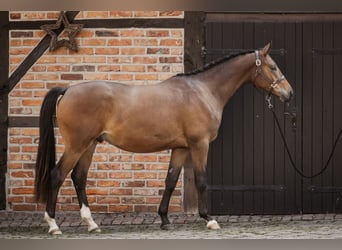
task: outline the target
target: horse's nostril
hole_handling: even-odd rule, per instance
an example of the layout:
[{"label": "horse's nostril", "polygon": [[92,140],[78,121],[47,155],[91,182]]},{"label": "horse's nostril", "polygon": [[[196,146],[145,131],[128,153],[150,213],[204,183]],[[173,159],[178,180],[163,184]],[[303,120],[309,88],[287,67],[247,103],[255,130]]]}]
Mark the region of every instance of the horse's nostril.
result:
[{"label": "horse's nostril", "polygon": [[292,89],[290,92],[290,97],[291,99],[294,95],[294,91]]}]

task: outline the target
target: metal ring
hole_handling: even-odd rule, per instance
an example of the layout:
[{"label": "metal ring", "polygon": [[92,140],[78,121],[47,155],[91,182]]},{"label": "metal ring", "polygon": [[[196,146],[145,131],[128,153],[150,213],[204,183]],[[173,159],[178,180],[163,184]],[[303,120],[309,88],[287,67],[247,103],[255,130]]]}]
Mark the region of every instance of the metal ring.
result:
[{"label": "metal ring", "polygon": [[261,66],[261,60],[260,59],[256,59],[255,63],[257,67]]}]

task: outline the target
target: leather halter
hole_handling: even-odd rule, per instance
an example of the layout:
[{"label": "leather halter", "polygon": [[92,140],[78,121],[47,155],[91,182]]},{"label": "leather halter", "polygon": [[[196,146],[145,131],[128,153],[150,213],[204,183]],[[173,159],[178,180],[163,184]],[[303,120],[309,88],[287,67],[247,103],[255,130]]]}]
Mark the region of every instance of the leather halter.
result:
[{"label": "leather halter", "polygon": [[261,76],[265,80],[270,83],[270,87],[269,93],[273,92],[272,91],[277,85],[278,84],[285,79],[284,75],[281,75],[281,77],[277,79],[273,80],[271,79],[265,74],[264,73],[261,67],[262,62],[260,58],[260,52],[259,50],[255,50],[255,54],[256,58],[255,62],[256,66],[256,70],[253,83],[255,83],[256,78],[259,76]]}]

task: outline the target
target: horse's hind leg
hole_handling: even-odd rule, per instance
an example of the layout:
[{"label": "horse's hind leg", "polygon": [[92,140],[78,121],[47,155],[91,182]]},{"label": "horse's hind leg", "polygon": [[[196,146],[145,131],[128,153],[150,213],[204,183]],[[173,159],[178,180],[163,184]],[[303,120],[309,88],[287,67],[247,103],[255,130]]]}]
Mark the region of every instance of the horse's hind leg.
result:
[{"label": "horse's hind leg", "polygon": [[86,194],[86,188],[87,176],[90,165],[94,151],[96,146],[96,142],[93,142],[81,157],[76,166],[73,170],[71,175],[77,194],[79,204],[80,208],[81,217],[84,222],[87,223],[89,232],[102,232],[98,226],[93,219],[90,211]]},{"label": "horse's hind leg", "polygon": [[172,193],[174,190],[176,185],[182,168],[187,157],[189,153],[189,149],[185,149],[181,148],[183,149],[175,149],[172,151],[171,158],[167,175],[165,182],[165,188],[158,212],[162,220],[161,229],[168,229],[168,226],[170,223],[167,216],[169,203]]},{"label": "horse's hind leg", "polygon": [[51,184],[49,188],[49,195],[47,201],[46,207],[46,211],[44,217],[47,222],[49,226],[49,234],[62,234],[55,220],[55,211],[58,193],[60,188],[64,181],[67,175],[75,165],[79,158],[79,155],[75,154],[68,154],[65,152],[54,169],[51,172]]}]

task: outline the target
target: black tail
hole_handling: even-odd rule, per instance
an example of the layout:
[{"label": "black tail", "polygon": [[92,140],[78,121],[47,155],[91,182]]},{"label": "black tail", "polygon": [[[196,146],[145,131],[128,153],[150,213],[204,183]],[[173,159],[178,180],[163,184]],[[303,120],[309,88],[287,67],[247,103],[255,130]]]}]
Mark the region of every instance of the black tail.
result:
[{"label": "black tail", "polygon": [[61,88],[57,87],[50,90],[45,97],[43,101],[40,113],[39,126],[40,127],[38,151],[36,163],[35,184],[35,197],[37,202],[46,202],[49,194],[50,186],[50,174],[51,170],[55,167],[56,163],[55,136],[54,138],[54,119],[56,108],[57,101],[60,95],[62,95],[66,92],[67,88]]}]

